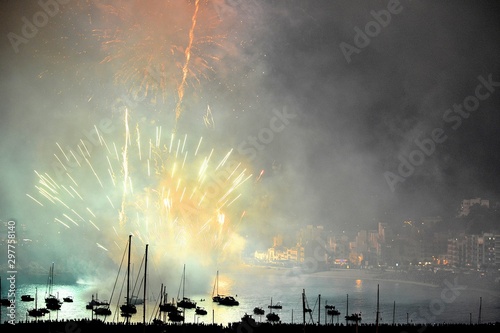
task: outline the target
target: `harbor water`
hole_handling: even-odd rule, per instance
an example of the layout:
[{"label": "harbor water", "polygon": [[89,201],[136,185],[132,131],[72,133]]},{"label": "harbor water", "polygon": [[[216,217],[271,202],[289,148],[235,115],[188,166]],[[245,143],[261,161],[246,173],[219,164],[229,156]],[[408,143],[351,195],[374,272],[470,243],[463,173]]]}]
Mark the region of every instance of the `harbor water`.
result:
[{"label": "harbor water", "polygon": [[[250,314],[258,322],[266,322],[266,314],[272,311],[278,314],[282,323],[345,323],[345,314],[360,313],[362,323],[375,323],[378,317],[379,323],[391,324],[422,323],[484,323],[500,321],[500,290],[484,290],[464,283],[459,279],[444,280],[437,284],[401,281],[397,280],[382,280],[364,272],[360,274],[347,271],[332,271],[307,274],[287,269],[255,268],[249,268],[226,274],[225,281],[231,281],[229,288],[224,289],[239,301],[238,306],[224,306],[212,301],[213,288],[207,288],[206,292],[191,293],[187,290],[186,295],[207,311],[207,315],[197,315],[194,309],[186,309],[184,315],[186,323],[209,323],[226,324],[240,321],[245,314]],[[85,307],[93,297],[110,301],[111,316],[98,317],[107,322],[122,322],[127,319],[120,316],[119,305],[124,303],[123,290],[120,296],[112,295],[112,286],[101,286],[80,282],[72,284],[57,284],[52,287],[53,293],[61,299],[67,296],[73,296],[73,302],[63,302],[60,310],[54,310],[39,319],[43,320],[88,319],[96,318],[92,311]],[[24,283],[16,286],[15,321],[32,321],[37,319],[28,316],[27,311],[35,307],[35,301],[21,302],[21,295],[28,294],[38,298],[37,307],[45,307],[46,285]],[[160,286],[148,285],[145,310],[142,304],[137,304],[137,312],[129,320],[133,322],[151,322],[154,318],[169,321],[158,309],[161,291]],[[334,306],[341,313],[337,316],[327,316],[325,305]],[[7,316],[9,309],[2,305],[1,322],[12,320]],[[254,315],[253,310],[256,306],[265,309],[265,315]],[[269,309],[271,301],[273,305],[280,304],[282,309]],[[168,300],[179,297],[176,291],[175,295],[168,295]],[[312,310],[304,315],[303,306]],[[143,298],[142,292],[137,296]],[[6,297],[3,291],[2,298]]]}]

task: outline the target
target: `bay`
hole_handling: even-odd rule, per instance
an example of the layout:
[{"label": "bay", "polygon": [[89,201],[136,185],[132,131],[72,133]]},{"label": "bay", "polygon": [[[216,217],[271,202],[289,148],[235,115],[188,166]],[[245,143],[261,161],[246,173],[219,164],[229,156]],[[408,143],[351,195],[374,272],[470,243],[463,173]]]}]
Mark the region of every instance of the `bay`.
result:
[{"label": "bay", "polygon": [[[363,323],[375,323],[377,316],[377,290],[379,294],[379,322],[388,324],[423,323],[491,323],[500,321],[500,290],[485,290],[462,283],[460,279],[442,281],[438,284],[377,279],[372,273],[349,270],[319,272],[308,274],[290,269],[279,269],[256,267],[246,267],[241,269],[230,271],[221,276],[221,293],[233,295],[239,302],[239,306],[223,306],[212,301],[212,285],[215,281],[207,281],[204,287],[206,291],[185,294],[207,310],[207,315],[196,315],[193,309],[185,309],[185,321],[189,323],[211,323],[226,324],[240,321],[243,314],[251,314],[257,322],[267,321],[265,316],[253,315],[253,308],[261,307],[268,313],[270,304],[281,304],[283,309],[272,309],[279,315],[282,323],[300,323],[304,320],[309,323],[345,323],[344,317],[348,308],[349,313],[361,313]],[[124,322],[124,318],[120,317],[118,306],[124,302],[125,290],[113,290],[113,286],[104,286],[80,282],[70,284],[55,284],[52,291],[61,299],[67,296],[73,296],[74,302],[64,302],[59,311],[52,311],[40,319],[45,320],[70,320],[95,318],[92,311],[85,308],[93,295],[101,300],[111,301],[112,316],[98,318],[108,322]],[[31,321],[36,319],[26,315],[27,311],[35,306],[35,302],[21,302],[21,295],[38,293],[38,307],[44,307],[47,285],[23,283],[16,286],[15,321]],[[160,285],[149,284],[145,312],[142,304],[137,306],[137,312],[130,320],[134,322],[150,322],[155,318],[163,319],[158,311]],[[325,309],[326,304],[335,306],[340,312],[340,316],[327,316]],[[7,316],[8,307],[2,306],[1,322],[9,320]],[[302,301],[313,311],[304,316],[302,310]],[[168,300],[178,297],[178,292],[168,294]],[[177,281],[172,281],[170,290],[176,290]],[[142,290],[138,296],[142,298]]]}]

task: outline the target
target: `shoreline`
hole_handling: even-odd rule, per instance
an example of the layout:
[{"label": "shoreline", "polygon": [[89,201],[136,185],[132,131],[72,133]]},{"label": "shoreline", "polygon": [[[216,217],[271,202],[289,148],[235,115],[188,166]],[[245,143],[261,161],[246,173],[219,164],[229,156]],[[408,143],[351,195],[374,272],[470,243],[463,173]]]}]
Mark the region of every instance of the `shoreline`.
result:
[{"label": "shoreline", "polygon": [[[281,271],[286,275],[293,276],[308,276],[322,278],[362,279],[376,281],[382,281],[423,286],[433,288],[439,288],[446,279],[451,280],[459,279],[461,283],[467,287],[467,289],[492,294],[497,297],[500,297],[500,282],[484,281],[484,279],[474,275],[444,271],[438,271],[434,272],[428,271],[417,271],[413,272],[397,271],[383,271],[371,269],[360,269],[356,268],[346,269],[334,269],[312,272],[306,272],[300,268],[284,267],[262,266],[247,265],[242,269],[253,274],[260,274],[268,270]],[[401,275],[411,278],[404,279]]]},{"label": "shoreline", "polygon": [[331,276],[343,270],[331,270],[329,271],[319,272],[310,274],[314,276],[325,277],[325,278],[330,277],[343,278],[350,279],[354,278],[370,280],[375,281],[385,281],[397,283],[410,284],[437,288],[440,285],[435,284],[409,280],[387,278],[377,275],[377,273],[380,274],[380,272],[367,272],[364,270],[359,270],[363,272],[364,276],[360,277],[360,276],[351,275],[345,276]]}]

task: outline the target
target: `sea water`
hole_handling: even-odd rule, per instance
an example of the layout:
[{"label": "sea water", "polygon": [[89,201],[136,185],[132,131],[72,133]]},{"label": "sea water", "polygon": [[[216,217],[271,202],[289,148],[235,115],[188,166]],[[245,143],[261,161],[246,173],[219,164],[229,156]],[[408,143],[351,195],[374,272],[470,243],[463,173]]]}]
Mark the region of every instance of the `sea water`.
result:
[{"label": "sea water", "polygon": [[[378,317],[379,322],[388,324],[423,323],[476,323],[480,320],[483,323],[500,321],[500,290],[482,290],[463,285],[458,281],[445,281],[439,285],[433,285],[411,282],[380,280],[374,279],[365,273],[360,276],[351,273],[337,272],[323,272],[308,274],[286,270],[258,268],[232,272],[225,277],[230,282],[230,289],[224,289],[239,301],[239,306],[223,306],[212,301],[213,289],[191,294],[187,291],[186,296],[197,302],[198,306],[204,307],[207,311],[207,315],[197,315],[194,309],[185,309],[185,322],[226,324],[240,321],[243,315],[250,314],[258,322],[266,321],[266,315],[253,315],[254,307],[262,307],[266,314],[272,311],[278,314],[282,323],[345,323],[345,313],[361,313],[361,323],[375,323]],[[52,292],[62,300],[67,296],[73,296],[73,302],[63,302],[60,310],[52,311],[39,319],[46,320],[66,320],[99,318],[108,322],[122,322],[127,320],[119,314],[119,305],[123,304],[125,299],[123,292],[111,292],[113,288],[83,283],[76,283],[71,285],[59,284],[52,286]],[[27,311],[35,307],[35,301],[27,302],[21,301],[21,295],[28,294],[38,298],[37,307],[45,307],[44,299],[48,288],[43,284],[22,284],[17,286],[16,321],[31,321],[37,319],[28,316]],[[160,286],[149,285],[145,305],[137,304],[137,312],[129,320],[133,322],[151,322],[154,318],[169,321],[157,310],[160,299]],[[105,317],[96,317],[86,306],[93,296],[103,301],[110,300],[112,315]],[[340,316],[328,316],[324,305],[334,305],[340,312]],[[6,307],[2,305],[1,322],[9,320]],[[270,303],[283,305],[281,309],[268,309]],[[304,315],[303,306],[313,311]],[[168,296],[169,300],[179,297],[177,294]],[[143,298],[142,291],[138,297]]]}]

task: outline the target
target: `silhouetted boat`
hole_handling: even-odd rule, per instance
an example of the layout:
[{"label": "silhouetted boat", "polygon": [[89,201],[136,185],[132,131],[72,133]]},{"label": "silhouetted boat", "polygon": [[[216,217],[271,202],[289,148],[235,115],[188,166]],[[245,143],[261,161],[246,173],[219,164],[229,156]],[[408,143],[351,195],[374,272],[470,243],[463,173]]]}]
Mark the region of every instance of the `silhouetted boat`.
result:
[{"label": "silhouetted boat", "polygon": [[348,293],[347,295],[346,309],[346,313],[347,315],[345,317],[346,322],[352,321],[356,323],[358,323],[360,320],[361,322],[361,313],[354,313],[349,315],[348,312]]},{"label": "silhouetted boat", "polygon": [[[35,296],[35,308],[27,310],[29,316],[34,317],[39,317],[44,316],[46,312],[44,310],[40,309],[38,309],[37,304],[37,289],[36,287]],[[47,311],[48,313],[48,310]]]},{"label": "silhouetted boat", "polygon": [[217,271],[216,279],[214,285],[214,289],[212,293],[212,301],[217,302],[221,305],[232,306],[238,306],[240,302],[236,300],[234,296],[228,295],[220,295],[218,289],[219,271]]},{"label": "silhouetted boat", "polygon": [[67,296],[63,298],[63,301],[66,302],[73,302],[74,300],[73,301],[73,296]]},{"label": "silhouetted boat", "polygon": [[224,297],[224,296],[219,294],[218,287],[219,270],[218,272],[217,270],[216,278],[214,284],[212,295],[212,300],[215,302],[219,302],[222,297]]},{"label": "silhouetted boat", "polygon": [[[192,309],[196,308],[196,302],[192,300],[184,295],[185,291],[185,276],[186,278],[185,270],[185,266],[184,264],[182,279],[181,279],[182,295],[182,299],[179,299],[179,294],[178,295],[177,307],[188,309]],[[180,293],[181,288],[179,288],[179,293]]]},{"label": "silhouetted boat", "polygon": [[325,307],[327,310],[327,314],[332,316],[336,316],[340,315],[340,311],[336,309],[336,307],[332,305],[325,305]]},{"label": "silhouetted boat", "polygon": [[177,306],[173,303],[175,302],[165,302],[159,305],[160,312],[169,312],[177,310]]},{"label": "silhouetted boat", "polygon": [[357,313],[354,313],[350,315],[346,315],[345,318],[346,320],[350,321],[354,321],[356,322],[361,320],[361,314]]},{"label": "silhouetted boat", "polygon": [[126,303],[120,306],[121,315],[124,317],[129,317],[137,312],[136,306],[130,302],[130,266],[131,244],[131,239],[132,235],[129,235],[128,248],[128,255],[127,276],[127,280],[126,299]]},{"label": "silhouetted boat", "polygon": [[93,309],[95,315],[102,315],[106,316],[111,315],[112,312],[111,311],[108,305],[100,305]]},{"label": "silhouetted boat", "polygon": [[62,302],[61,302],[59,298],[53,294],[54,271],[54,264],[53,262],[49,270],[49,275],[48,279],[46,295],[45,300],[46,308],[50,310],[59,310],[61,307]]},{"label": "silhouetted boat", "polygon": [[21,301],[26,302],[32,301],[35,299],[30,295],[22,295],[21,297]]},{"label": "silhouetted boat", "polygon": [[196,302],[192,301],[191,299],[187,297],[183,297],[182,299],[178,300],[177,305],[178,307],[182,308],[191,309],[196,308]]},{"label": "silhouetted boat", "polygon": [[267,320],[271,322],[275,322],[280,321],[280,319],[279,315],[273,312],[271,312],[266,315]]},{"label": "silhouetted boat", "polygon": [[250,315],[246,313],[245,313],[243,317],[242,316],[241,321],[246,323],[250,324],[250,327],[254,327],[256,326],[256,322],[254,318]]},{"label": "silhouetted boat", "polygon": [[253,310],[253,313],[257,315],[261,315],[265,314],[265,310],[263,308],[259,307],[255,307]]},{"label": "silhouetted boat", "polygon": [[178,309],[175,310],[168,313],[168,319],[173,322],[179,322],[184,321],[184,317],[182,313],[183,312]]},{"label": "silhouetted boat", "polygon": [[219,300],[219,304],[221,305],[232,306],[237,306],[239,305],[239,301],[238,301],[232,296],[224,296]]},{"label": "silhouetted boat", "polygon": [[86,305],[86,309],[89,309],[93,311],[95,315],[102,315],[106,316],[111,315],[111,311],[109,307],[109,302],[105,301],[99,301],[96,293],[96,295],[95,299],[93,294],[92,293],[92,298],[90,302]]},{"label": "silhouetted boat", "polygon": [[272,301],[272,297],[271,299],[271,303],[268,307],[268,308],[273,309],[282,309],[282,305],[278,302],[278,303],[273,305]]},{"label": "silhouetted boat", "polygon": [[109,306],[109,302],[107,301],[100,301],[97,296],[97,294],[96,294],[95,298],[93,293],[92,296],[91,301],[88,302],[86,306],[86,309],[92,309],[97,306],[100,306],[105,305]]},{"label": "silhouetted boat", "polygon": [[205,315],[207,314],[207,310],[202,307],[197,306],[195,310],[195,313],[199,315]]},{"label": "silhouetted boat", "polygon": [[50,310],[45,307],[46,308],[40,308],[40,310],[41,312],[46,314],[51,312],[50,311]]},{"label": "silhouetted boat", "polygon": [[41,317],[45,315],[46,313],[40,309],[32,309],[28,310],[28,315],[31,317]]},{"label": "silhouetted boat", "polygon": [[[274,312],[270,311],[266,316],[267,321],[271,322],[275,322],[280,321],[280,319],[279,315]],[[282,308],[281,305],[273,305],[272,302],[272,297],[271,299],[271,304],[267,307],[270,309],[280,309]]]},{"label": "silhouetted boat", "polygon": [[172,302],[167,302],[168,295],[165,291],[166,286],[165,288],[162,283],[161,288],[160,298],[159,307],[159,311],[162,312],[169,312],[177,310],[177,307],[172,298]]}]

